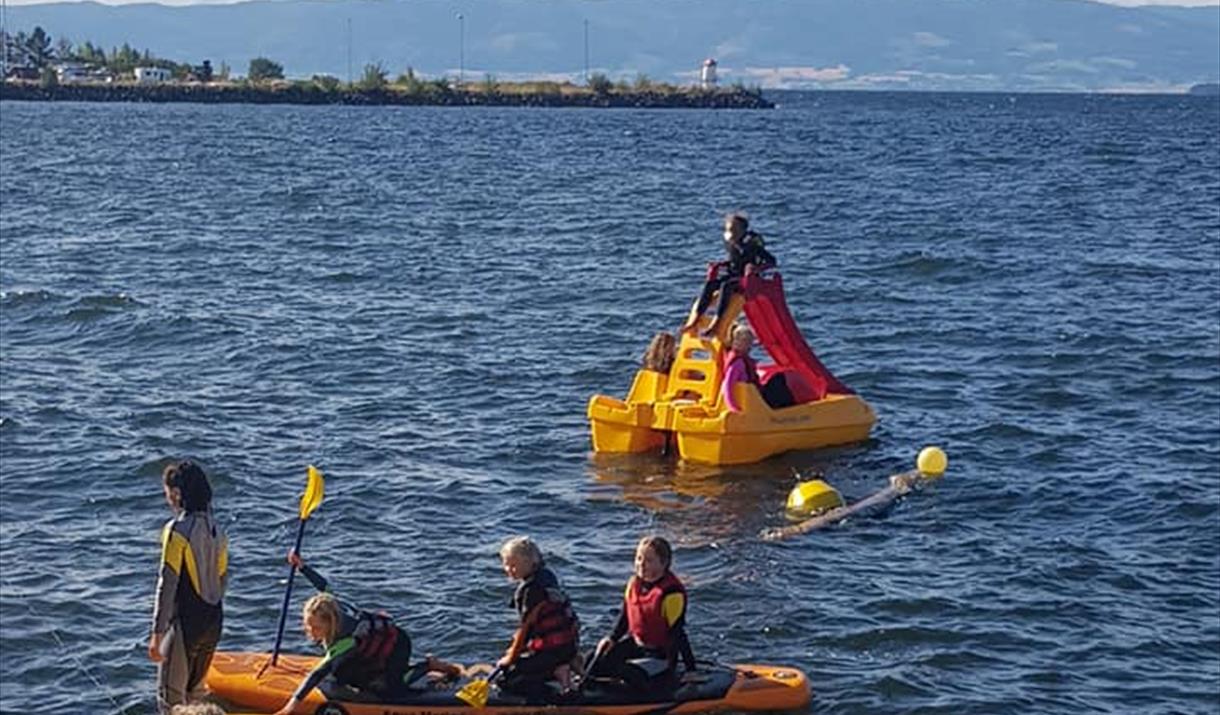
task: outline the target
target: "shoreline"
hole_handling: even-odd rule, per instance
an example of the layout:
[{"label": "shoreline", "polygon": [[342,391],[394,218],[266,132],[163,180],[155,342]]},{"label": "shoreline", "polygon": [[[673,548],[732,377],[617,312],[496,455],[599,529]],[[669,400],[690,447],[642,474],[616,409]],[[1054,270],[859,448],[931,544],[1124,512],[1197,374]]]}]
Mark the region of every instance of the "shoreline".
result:
[{"label": "shoreline", "polygon": [[390,89],[366,90],[325,90],[308,83],[262,86],[244,84],[154,84],[150,85],[122,84],[95,85],[75,84],[44,86],[37,82],[0,82],[0,100],[40,101],[160,103],[273,104],[371,106],[466,106],[691,109],[773,109],[775,104],[763,98],[760,93],[738,88],[710,90],[670,91],[631,90],[596,93],[590,91],[570,92],[509,92],[450,89],[445,91],[407,92]]}]

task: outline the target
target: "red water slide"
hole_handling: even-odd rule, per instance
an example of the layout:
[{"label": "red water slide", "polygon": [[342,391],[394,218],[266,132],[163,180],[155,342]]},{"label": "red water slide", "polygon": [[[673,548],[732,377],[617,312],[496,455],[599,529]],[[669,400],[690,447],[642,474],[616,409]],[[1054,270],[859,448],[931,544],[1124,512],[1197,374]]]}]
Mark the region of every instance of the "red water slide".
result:
[{"label": "red water slide", "polygon": [[853,394],[852,390],[838,380],[819,360],[801,334],[786,304],[781,275],[773,270],[770,275],[750,274],[742,279],[742,290],[746,299],[744,310],[748,320],[759,341],[781,369],[795,371],[808,385],[814,393],[813,399],[821,399],[829,394]]}]

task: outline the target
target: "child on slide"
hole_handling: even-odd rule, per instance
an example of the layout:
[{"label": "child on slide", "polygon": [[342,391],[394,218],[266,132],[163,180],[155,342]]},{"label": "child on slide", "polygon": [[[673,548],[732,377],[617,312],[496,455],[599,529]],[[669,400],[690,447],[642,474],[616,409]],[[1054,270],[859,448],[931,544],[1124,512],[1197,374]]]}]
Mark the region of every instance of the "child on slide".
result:
[{"label": "child on slide", "polygon": [[715,320],[702,334],[707,338],[717,332],[723,320],[732,295],[740,288],[741,279],[749,272],[761,271],[776,266],[776,258],[765,249],[762,235],[748,229],[749,222],[746,216],[740,213],[732,213],[725,216],[723,236],[728,260],[710,264],[703,289],[686,322],[681,329],[682,334],[694,331],[700,318],[709,305],[714,295],[719,292]]},{"label": "child on slide", "polygon": [[406,631],[392,621],[386,613],[362,610],[337,598],[328,591],[327,581],[293,552],[288,555],[289,562],[296,566],[319,592],[308,600],[303,606],[303,628],[308,638],[326,648],[324,657],[300,684],[289,700],[275,715],[289,715],[311,690],[318,686],[328,697],[342,698],[348,689],[385,701],[392,701],[402,696],[412,682],[430,672],[440,673],[447,677],[457,677],[463,672],[459,666],[436,659],[430,655],[421,663],[410,665],[411,641]]}]

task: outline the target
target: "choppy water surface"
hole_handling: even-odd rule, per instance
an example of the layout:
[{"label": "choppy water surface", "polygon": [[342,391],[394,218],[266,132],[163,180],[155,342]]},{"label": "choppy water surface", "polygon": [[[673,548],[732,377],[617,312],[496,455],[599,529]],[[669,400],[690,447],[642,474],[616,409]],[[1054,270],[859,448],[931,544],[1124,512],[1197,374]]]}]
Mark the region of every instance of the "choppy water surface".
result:
[{"label": "choppy water surface", "polygon": [[[0,708],[7,712],[150,712],[153,670],[144,653],[164,506],[157,477],[167,459],[190,455],[207,465],[234,548],[223,648],[270,648],[305,463],[317,462],[329,475],[327,499],[308,528],[304,553],[350,597],[399,612],[422,649],[465,660],[494,658],[510,634],[509,588],[493,553],[508,534],[536,535],[572,592],[590,644],[610,625],[637,536],[655,530],[677,542],[677,568],[692,588],[691,632],[701,657],[796,664],[812,676],[815,713],[1217,712],[1220,699],[1220,106],[1211,98],[959,95],[781,95],[777,111],[749,112],[5,104],[0,107],[0,626]],[[731,469],[696,468],[656,459],[591,459],[583,408],[592,392],[623,393],[650,334],[679,324],[719,243],[719,213],[744,207],[779,255],[795,317],[826,363],[876,407],[880,422],[870,443]],[[777,525],[793,475],[821,471],[851,498],[870,493],[932,441],[946,446],[952,463],[946,481],[882,514],[782,544],[760,543],[758,530]]]}]

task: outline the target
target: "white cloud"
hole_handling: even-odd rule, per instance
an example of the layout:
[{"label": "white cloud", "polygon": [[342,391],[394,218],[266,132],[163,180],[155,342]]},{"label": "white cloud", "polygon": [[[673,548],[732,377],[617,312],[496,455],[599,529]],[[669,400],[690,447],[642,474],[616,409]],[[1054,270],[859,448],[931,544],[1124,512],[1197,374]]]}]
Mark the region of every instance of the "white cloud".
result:
[{"label": "white cloud", "polygon": [[1136,67],[1137,63],[1129,59],[1114,57],[1099,56],[1090,58],[1090,62],[1094,65],[1099,65],[1124,68],[1125,69],[1132,69]]},{"label": "white cloud", "polygon": [[727,77],[744,76],[766,88],[793,88],[818,83],[833,83],[842,81],[850,76],[850,70],[846,65],[840,64],[833,67],[820,68],[809,66],[795,66],[760,68],[756,67],[748,67],[738,70],[730,69],[724,73]]},{"label": "white cloud", "polygon": [[1096,74],[1099,70],[1091,64],[1083,61],[1058,59],[1046,62],[1036,63],[1025,67],[1028,72],[1040,74],[1044,73],[1075,72],[1091,74]]},{"label": "white cloud", "polygon": [[950,40],[931,32],[920,31],[913,34],[913,38],[916,45],[923,47],[944,47],[953,44]]},{"label": "white cloud", "polygon": [[521,47],[550,50],[556,49],[556,44],[553,38],[543,33],[505,33],[492,38],[489,44],[494,49],[501,52],[511,52]]},{"label": "white cloud", "polygon": [[729,58],[743,54],[747,49],[744,43],[740,39],[732,38],[722,42],[715,47],[712,56],[718,60]]}]

